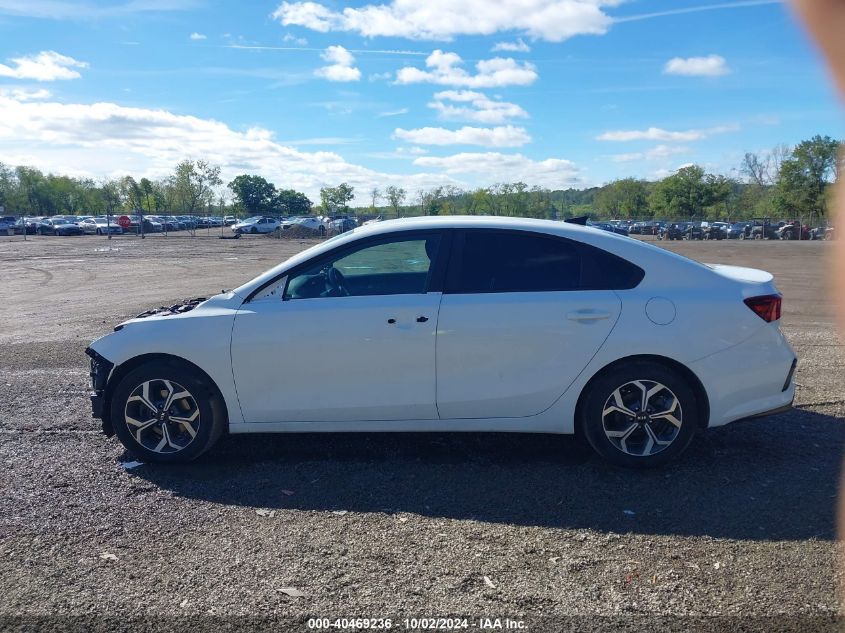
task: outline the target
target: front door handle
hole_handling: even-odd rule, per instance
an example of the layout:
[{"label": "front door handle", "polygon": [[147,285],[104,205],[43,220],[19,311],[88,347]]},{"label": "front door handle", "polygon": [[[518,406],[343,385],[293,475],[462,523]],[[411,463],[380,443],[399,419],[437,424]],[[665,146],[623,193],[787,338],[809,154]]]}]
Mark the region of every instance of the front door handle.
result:
[{"label": "front door handle", "polygon": [[611,314],[609,312],[590,310],[578,310],[566,314],[566,319],[577,321],[596,321],[610,318]]},{"label": "front door handle", "polygon": [[418,318],[417,316],[416,322],[420,323],[424,323],[428,321],[429,320],[428,317],[424,316],[419,316]]}]

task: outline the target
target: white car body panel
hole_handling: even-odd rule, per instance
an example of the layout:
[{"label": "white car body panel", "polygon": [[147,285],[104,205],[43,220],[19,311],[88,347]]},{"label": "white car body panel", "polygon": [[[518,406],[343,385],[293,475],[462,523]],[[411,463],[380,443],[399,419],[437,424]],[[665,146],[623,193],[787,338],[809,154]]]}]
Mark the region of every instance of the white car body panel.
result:
[{"label": "white car body panel", "polygon": [[[375,223],[346,233],[308,249],[231,292],[216,296],[185,314],[129,320],[121,330],[94,341],[90,347],[117,366],[137,356],[158,352],[183,358],[203,369],[219,387],[227,406],[230,432],[443,431],[495,431],[573,433],[576,403],[590,379],[613,362],[635,355],[659,356],[684,365],[700,381],[709,402],[709,426],[716,426],[788,405],[794,396],[794,383],[782,389],[795,355],[775,323],[766,323],[743,303],[743,298],[777,293],[770,273],[731,266],[706,266],[643,242],[595,229],[539,220],[452,217],[407,219]],[[522,301],[545,306],[530,312],[510,295],[399,295],[282,301],[274,297],[245,302],[247,297],[300,263],[360,238],[399,230],[497,227],[562,235],[613,253],[643,268],[647,274],[638,286],[630,290],[533,293]],[[565,318],[568,313],[580,310],[608,311],[609,316],[583,325]],[[430,319],[423,327],[408,327],[419,311]],[[388,314],[400,320],[395,327],[381,324]],[[567,367],[563,354],[578,358]],[[559,306],[552,298],[538,295],[562,295]]]},{"label": "white car body panel", "polygon": [[[438,419],[435,397],[435,332],[441,293],[428,294],[321,298],[281,301],[275,297],[254,301],[237,313],[232,334],[232,366],[244,417],[247,422],[332,421],[426,419]],[[424,324],[415,322],[420,315],[429,318]]]},{"label": "white car body panel", "polygon": [[529,417],[549,408],[573,381],[602,345],[614,326],[621,311],[621,302],[613,290],[569,292],[456,294],[444,294],[437,333],[437,407],[443,418]]}]

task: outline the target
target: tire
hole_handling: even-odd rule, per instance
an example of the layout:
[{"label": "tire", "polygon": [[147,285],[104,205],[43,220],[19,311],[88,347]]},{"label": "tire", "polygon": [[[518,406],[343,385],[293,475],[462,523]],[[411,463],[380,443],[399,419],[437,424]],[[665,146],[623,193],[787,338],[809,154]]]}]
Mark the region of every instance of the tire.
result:
[{"label": "tire", "polygon": [[[166,463],[185,463],[194,460],[213,446],[225,430],[227,422],[225,405],[212,384],[196,370],[177,361],[151,361],[129,372],[115,388],[111,398],[111,418],[115,433],[128,451],[143,461]],[[166,411],[161,412],[167,398],[187,392],[187,397],[175,399]],[[145,398],[150,405],[142,403]]]},{"label": "tire", "polygon": [[[616,465],[631,468],[644,468],[661,466],[681,454],[691,442],[699,425],[696,397],[691,387],[681,375],[661,364],[649,361],[631,361],[611,368],[591,381],[582,399],[577,422],[577,431],[599,455]],[[640,413],[642,395],[651,393],[646,405],[666,415],[649,418]]]},{"label": "tire", "polygon": [[252,228],[251,226],[250,233],[253,234],[257,234],[258,232],[257,228],[253,226]]},{"label": "tire", "polygon": [[744,232],[743,232],[739,235],[738,239],[743,240],[747,239],[746,238],[746,236]]}]

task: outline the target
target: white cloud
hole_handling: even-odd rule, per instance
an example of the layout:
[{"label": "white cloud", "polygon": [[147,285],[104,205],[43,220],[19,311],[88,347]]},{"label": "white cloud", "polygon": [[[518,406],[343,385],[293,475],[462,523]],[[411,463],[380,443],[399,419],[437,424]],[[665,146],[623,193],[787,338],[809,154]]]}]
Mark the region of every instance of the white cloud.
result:
[{"label": "white cloud", "polygon": [[582,184],[577,166],[569,160],[554,158],[536,161],[521,154],[504,154],[496,152],[463,153],[442,157],[421,157],[414,160],[413,165],[442,169],[448,174],[474,174],[480,176],[485,183],[522,181],[529,184],[556,189],[560,189]]},{"label": "white cloud", "polygon": [[82,75],[73,68],[87,68],[88,64],[53,51],[43,51],[35,55],[26,57],[13,58],[10,60],[14,67],[8,65],[0,64],[0,76],[18,79],[30,79],[38,81],[68,80],[78,78]]},{"label": "white cloud", "polygon": [[295,36],[287,32],[282,39],[283,42],[296,44],[298,46],[303,47],[308,44],[308,40],[306,38],[300,37]]},{"label": "white cloud", "polygon": [[514,118],[528,118],[528,113],[522,108],[516,104],[490,98],[483,93],[472,91],[460,91],[448,90],[435,93],[432,101],[428,103],[428,107],[435,109],[442,120],[464,120],[488,124],[500,124]]},{"label": "white cloud", "polygon": [[498,42],[492,47],[491,51],[496,52],[500,51],[513,52],[530,52],[531,48],[520,37],[514,42]]},{"label": "white cloud", "polygon": [[451,40],[460,35],[491,35],[501,32],[517,31],[534,38],[558,42],[579,34],[605,34],[613,20],[603,12],[602,8],[619,4],[620,0],[482,0],[393,0],[388,3],[349,7],[336,11],[322,4],[310,1],[281,3],[272,16],[286,26],[291,25],[302,26],[319,32],[340,31],[352,31],[367,37],[383,36],[433,40]]},{"label": "white cloud", "polygon": [[13,88],[4,86],[0,86],[0,97],[4,97],[20,101],[25,101],[42,100],[50,98],[52,94],[49,90],[43,89],[33,90],[29,90],[21,88]]},{"label": "white cloud", "polygon": [[739,125],[725,125],[702,129],[695,129],[684,131],[669,131],[661,128],[651,127],[645,130],[621,130],[604,132],[595,138],[600,141],[626,142],[644,140],[670,142],[685,142],[701,140],[710,136],[739,130]]},{"label": "white cloud", "polygon": [[704,57],[692,57],[686,58],[676,57],[671,59],[665,64],[663,72],[667,74],[687,76],[719,76],[731,73],[725,58],[719,55],[712,54]]},{"label": "white cloud", "polygon": [[391,72],[383,72],[381,73],[373,73],[368,76],[368,80],[372,82],[389,80],[393,77]]},{"label": "white cloud", "polygon": [[396,74],[396,84],[428,83],[460,87],[477,88],[502,87],[512,85],[531,85],[538,77],[534,65],[528,62],[518,62],[511,58],[494,58],[477,62],[475,66],[477,73],[471,76],[462,66],[463,61],[457,53],[435,50],[426,59],[426,67],[430,70],[424,70],[414,67],[402,67]]},{"label": "white cloud", "polygon": [[194,32],[190,34],[189,38],[194,41],[207,40],[207,35],[196,32]]},{"label": "white cloud", "polygon": [[408,108],[400,108],[400,109],[388,111],[384,111],[377,114],[378,118],[390,117],[402,115],[406,114],[410,111]]},{"label": "white cloud", "polygon": [[476,145],[488,147],[518,147],[530,142],[531,138],[524,128],[509,125],[490,128],[483,128],[466,126],[456,130],[437,127],[427,127],[409,130],[398,128],[394,131],[394,137],[417,145]]},{"label": "white cloud", "polygon": [[337,45],[330,46],[320,55],[323,59],[331,64],[315,70],[315,74],[330,81],[343,82],[358,81],[361,77],[361,73],[359,69],[354,66],[355,60],[354,56],[346,49],[342,46]]},{"label": "white cloud", "polygon": [[611,158],[614,162],[627,162],[649,160],[657,160],[680,154],[684,154],[689,152],[689,148],[682,146],[673,146],[662,144],[641,152],[637,152],[612,155]]},{"label": "white cloud", "polygon": [[393,184],[409,188],[461,183],[442,173],[392,174],[379,172],[347,161],[333,151],[301,151],[276,141],[272,132],[259,127],[237,132],[220,121],[176,114],[166,111],[121,106],[113,103],[69,104],[54,102],[25,102],[0,95],[0,154],[8,164],[29,164],[45,170],[91,177],[134,175],[154,178],[170,174],[175,164],[187,156],[200,157],[222,166],[224,182],[241,173],[255,173],[305,192],[313,200],[317,200],[320,187],[345,181],[361,190]]}]

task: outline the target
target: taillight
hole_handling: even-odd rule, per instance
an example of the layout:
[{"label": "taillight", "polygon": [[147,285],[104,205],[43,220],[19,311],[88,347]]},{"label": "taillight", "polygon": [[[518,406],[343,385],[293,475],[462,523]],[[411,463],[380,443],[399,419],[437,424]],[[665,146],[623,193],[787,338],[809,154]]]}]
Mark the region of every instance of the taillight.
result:
[{"label": "taillight", "polygon": [[761,318],[767,322],[773,322],[781,319],[781,309],[782,297],[778,294],[746,298],[743,302]]}]

